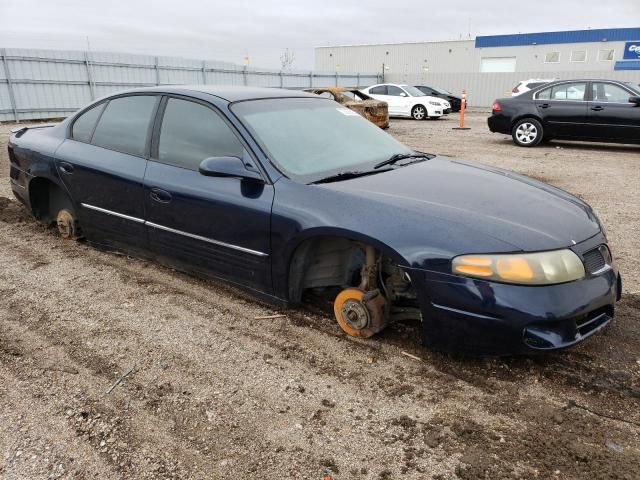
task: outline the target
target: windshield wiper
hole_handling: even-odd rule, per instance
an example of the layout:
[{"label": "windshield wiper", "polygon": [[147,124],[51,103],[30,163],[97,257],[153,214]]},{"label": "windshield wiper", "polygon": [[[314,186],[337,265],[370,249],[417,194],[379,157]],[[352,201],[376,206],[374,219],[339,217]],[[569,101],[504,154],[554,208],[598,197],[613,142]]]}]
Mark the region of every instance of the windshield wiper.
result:
[{"label": "windshield wiper", "polygon": [[386,169],[384,170],[379,170],[357,171],[351,171],[343,172],[326,177],[309,183],[310,184],[316,184],[327,183],[355,178],[375,174],[385,172],[392,169]]},{"label": "windshield wiper", "polygon": [[396,154],[392,156],[386,160],[380,162],[373,167],[374,169],[378,169],[384,166],[388,165],[393,164],[401,160],[415,158],[420,158],[428,160],[433,158],[436,156],[434,155],[421,152],[412,152],[414,153],[400,154]]}]

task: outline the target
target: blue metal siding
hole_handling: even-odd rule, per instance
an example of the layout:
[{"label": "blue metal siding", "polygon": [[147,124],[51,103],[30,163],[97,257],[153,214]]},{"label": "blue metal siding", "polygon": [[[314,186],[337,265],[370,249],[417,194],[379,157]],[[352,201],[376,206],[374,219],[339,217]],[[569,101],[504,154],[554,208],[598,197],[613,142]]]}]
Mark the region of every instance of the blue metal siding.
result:
[{"label": "blue metal siding", "polygon": [[615,41],[629,41],[640,40],[640,28],[622,28],[618,29],[600,29],[569,31],[503,35],[487,36],[480,36],[476,37],[475,48],[494,47],[523,46],[537,44],[590,43],[588,42]]},{"label": "blue metal siding", "polygon": [[617,61],[614,66],[614,70],[622,71],[627,70],[640,70],[640,60],[632,61],[634,60],[630,61]]}]

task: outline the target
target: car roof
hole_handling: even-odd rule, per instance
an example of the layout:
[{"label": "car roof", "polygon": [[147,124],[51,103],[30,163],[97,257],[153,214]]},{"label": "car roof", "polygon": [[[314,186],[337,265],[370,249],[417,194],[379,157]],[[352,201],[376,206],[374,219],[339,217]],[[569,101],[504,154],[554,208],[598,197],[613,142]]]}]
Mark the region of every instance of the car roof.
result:
[{"label": "car roof", "polygon": [[298,97],[313,98],[318,98],[318,96],[313,94],[304,92],[300,90],[291,90],[275,88],[236,86],[216,85],[166,85],[168,86],[150,87],[127,90],[127,93],[136,93],[149,92],[187,94],[195,92],[209,94],[231,102],[246,100],[269,98],[294,98]]}]

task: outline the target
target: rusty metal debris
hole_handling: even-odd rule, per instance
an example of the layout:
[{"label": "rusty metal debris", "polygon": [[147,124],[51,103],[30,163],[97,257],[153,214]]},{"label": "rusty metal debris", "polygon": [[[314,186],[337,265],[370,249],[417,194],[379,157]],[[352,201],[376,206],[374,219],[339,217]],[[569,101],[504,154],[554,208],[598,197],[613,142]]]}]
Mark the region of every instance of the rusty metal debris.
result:
[{"label": "rusty metal debris", "polygon": [[388,106],[386,102],[377,100],[367,95],[355,88],[343,87],[318,87],[306,89],[304,91],[331,98],[337,102],[354,111],[381,128],[385,129],[389,127],[389,123]]}]

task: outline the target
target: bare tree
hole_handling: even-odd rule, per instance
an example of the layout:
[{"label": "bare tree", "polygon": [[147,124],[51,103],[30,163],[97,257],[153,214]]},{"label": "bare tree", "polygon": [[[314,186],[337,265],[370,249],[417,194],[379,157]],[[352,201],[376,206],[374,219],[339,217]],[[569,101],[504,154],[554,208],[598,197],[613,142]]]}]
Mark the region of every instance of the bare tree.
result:
[{"label": "bare tree", "polygon": [[281,69],[284,70],[290,70],[292,67],[295,61],[295,55],[293,51],[290,51],[287,47],[281,56],[280,55],[281,65]]}]

